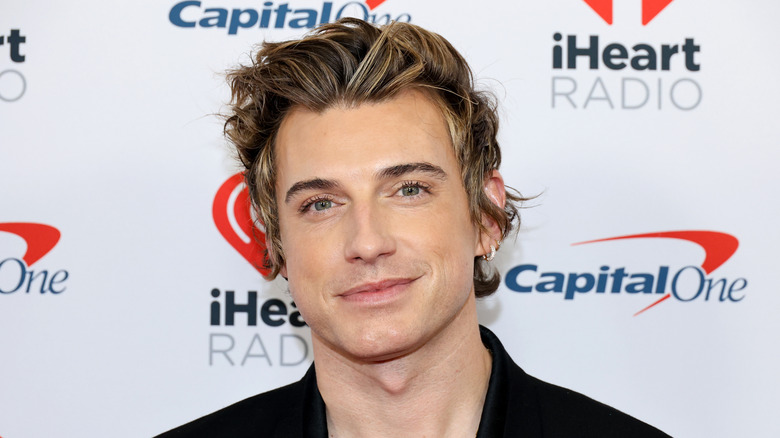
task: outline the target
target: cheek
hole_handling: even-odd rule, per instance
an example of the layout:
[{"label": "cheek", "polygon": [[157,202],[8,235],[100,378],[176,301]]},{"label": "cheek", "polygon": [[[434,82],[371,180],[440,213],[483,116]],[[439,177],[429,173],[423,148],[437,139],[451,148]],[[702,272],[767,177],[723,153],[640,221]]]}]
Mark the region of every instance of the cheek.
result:
[{"label": "cheek", "polygon": [[434,260],[438,260],[442,263],[441,270],[444,278],[442,280],[455,287],[462,285],[470,290],[473,282],[473,272],[474,254],[476,243],[472,225],[468,217],[461,218],[454,222],[451,217],[445,222],[437,222],[450,225],[434,227],[430,230],[427,236],[434,254]]},{"label": "cheek", "polygon": [[300,233],[294,238],[283,238],[283,244],[285,249],[287,278],[289,290],[304,319],[308,322],[315,318],[319,308],[323,306],[323,302],[328,292],[328,284],[336,269],[335,262],[336,252],[321,238],[306,237],[306,233]]},{"label": "cheek", "polygon": [[319,304],[320,300],[316,293],[314,293],[315,287],[304,278],[300,278],[300,276],[292,276],[288,284],[289,291],[296,306],[303,318],[310,327],[313,322],[315,326],[321,312]]},{"label": "cheek", "polygon": [[285,260],[290,284],[296,283],[302,285],[312,284],[317,281],[323,283],[327,281],[328,275],[332,270],[339,257],[339,250],[335,242],[322,233],[301,232],[282,240],[285,251]]}]

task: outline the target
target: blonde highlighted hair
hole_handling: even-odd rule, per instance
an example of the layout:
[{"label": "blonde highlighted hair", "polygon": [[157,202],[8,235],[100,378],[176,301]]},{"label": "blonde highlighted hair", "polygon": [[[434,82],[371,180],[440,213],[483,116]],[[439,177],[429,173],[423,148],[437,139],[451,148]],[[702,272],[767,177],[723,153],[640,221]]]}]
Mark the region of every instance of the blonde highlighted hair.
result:
[{"label": "blonde highlighted hair", "polygon": [[[485,181],[500,164],[501,155],[497,139],[498,119],[495,100],[491,94],[475,90],[471,71],[463,57],[441,36],[411,24],[396,22],[378,27],[357,19],[345,18],[331,24],[325,24],[298,40],[263,43],[253,58],[253,63],[230,71],[227,76],[232,91],[231,106],[225,125],[226,136],[233,143],[246,170],[245,177],[253,207],[266,230],[268,280],[275,278],[286,261],[280,237],[275,190],[276,173],[274,145],[282,120],[296,106],[319,112],[338,105],[354,107],[366,102],[381,102],[391,99],[400,92],[414,88],[422,90],[439,106],[446,120],[468,198],[472,221],[484,230],[482,215],[487,215],[499,225],[503,238],[519,220],[517,208],[522,198],[517,194],[508,192],[505,209],[497,206],[482,191]],[[477,256],[474,267],[474,283],[477,297],[487,296],[496,290],[500,282],[500,275]]]}]

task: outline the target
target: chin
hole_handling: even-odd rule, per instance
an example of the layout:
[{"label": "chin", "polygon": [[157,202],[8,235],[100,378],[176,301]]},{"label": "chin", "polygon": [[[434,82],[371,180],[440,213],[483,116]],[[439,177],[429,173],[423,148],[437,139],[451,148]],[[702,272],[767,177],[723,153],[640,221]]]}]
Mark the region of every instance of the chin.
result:
[{"label": "chin", "polygon": [[368,362],[383,362],[402,357],[416,350],[424,343],[420,336],[419,331],[411,330],[399,330],[392,327],[380,328],[366,329],[354,334],[353,340],[346,345],[347,352],[356,359]]}]

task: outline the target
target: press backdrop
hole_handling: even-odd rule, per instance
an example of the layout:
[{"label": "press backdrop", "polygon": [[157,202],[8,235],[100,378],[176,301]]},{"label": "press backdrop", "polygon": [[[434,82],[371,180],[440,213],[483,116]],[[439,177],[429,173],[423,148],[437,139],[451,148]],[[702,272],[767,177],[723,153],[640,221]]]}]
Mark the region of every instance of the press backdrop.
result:
[{"label": "press backdrop", "polygon": [[444,35],[466,56],[480,84],[500,97],[504,180],[526,195],[538,195],[522,212],[523,228],[503,245],[494,263],[505,278],[497,294],[479,303],[481,322],[497,332],[517,362],[534,376],[583,392],[680,437],[780,437],[776,411],[780,408],[777,225],[780,201],[777,54],[779,3],[772,1],[623,0],[478,1],[345,0],[47,1],[27,0],[0,4],[0,417],[1,438],[151,436],[243,398],[298,379],[312,360],[310,337],[281,281],[267,284],[253,266],[258,250],[250,243],[245,191],[217,117],[228,97],[223,71],[248,58],[254,44],[301,36],[310,26],[351,14],[383,24],[390,19],[413,22]]}]

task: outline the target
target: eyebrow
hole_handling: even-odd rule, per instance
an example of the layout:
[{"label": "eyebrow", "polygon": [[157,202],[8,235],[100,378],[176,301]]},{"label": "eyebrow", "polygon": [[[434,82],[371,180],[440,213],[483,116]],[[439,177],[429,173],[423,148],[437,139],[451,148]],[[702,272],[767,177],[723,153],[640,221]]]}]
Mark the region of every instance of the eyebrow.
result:
[{"label": "eyebrow", "polygon": [[446,172],[440,167],[427,162],[416,162],[396,165],[385,168],[377,172],[378,179],[384,179],[400,177],[410,173],[420,172],[445,182],[447,178]]},{"label": "eyebrow", "polygon": [[287,192],[285,198],[285,203],[289,203],[290,201],[297,193],[308,190],[331,190],[340,186],[336,181],[317,178],[296,182]]},{"label": "eyebrow", "polygon": [[[447,180],[447,173],[440,167],[427,162],[417,162],[394,165],[380,170],[375,174],[377,179],[384,179],[397,178],[412,173],[418,172],[427,174],[432,177],[442,181]],[[285,203],[289,203],[294,196],[303,191],[312,190],[332,190],[341,186],[337,181],[318,178],[296,182],[287,192],[285,196]]]}]

